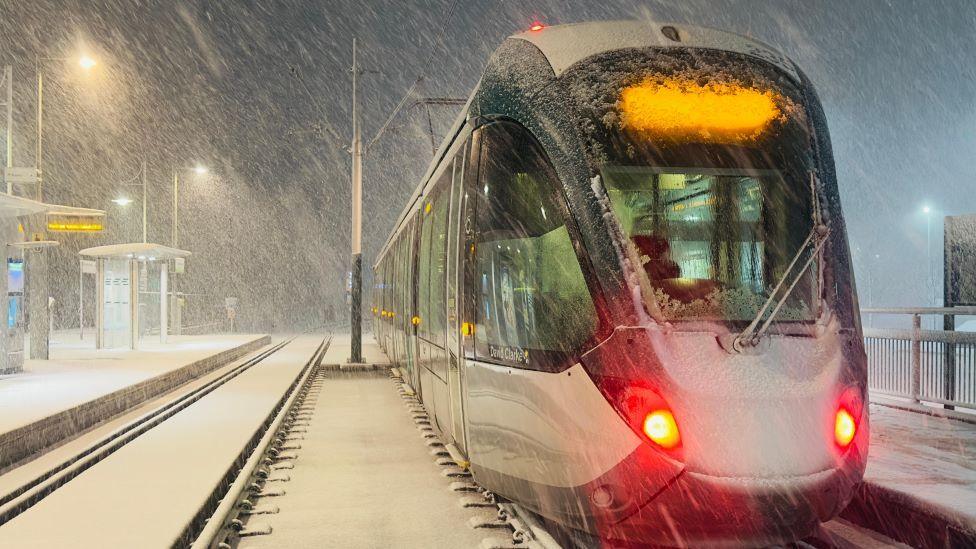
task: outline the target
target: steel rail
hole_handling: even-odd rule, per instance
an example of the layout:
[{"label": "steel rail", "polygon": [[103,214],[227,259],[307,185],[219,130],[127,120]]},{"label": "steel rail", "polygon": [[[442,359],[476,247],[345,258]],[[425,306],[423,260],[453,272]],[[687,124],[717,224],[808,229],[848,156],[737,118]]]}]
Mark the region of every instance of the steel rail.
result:
[{"label": "steel rail", "polygon": [[[240,457],[247,457],[246,461],[235,471],[233,467],[227,474],[233,478],[233,482],[225,489],[226,483],[220,483],[213,493],[211,501],[220,500],[215,509],[207,514],[206,505],[173,546],[184,546],[186,541],[193,540],[190,549],[202,549],[214,547],[221,547],[227,537],[237,530],[233,524],[242,509],[241,503],[246,500],[250,490],[260,484],[255,482],[259,477],[260,466],[273,448],[273,443],[303,390],[309,386],[319,368],[321,360],[331,344],[331,333],[323,342],[283,396],[277,407],[270,415],[260,439],[253,447],[245,448]],[[203,523],[202,529],[194,526]]]},{"label": "steel rail", "polygon": [[62,486],[88,469],[111,455],[124,446],[199,400],[224,384],[260,362],[294,340],[294,337],[275,345],[242,363],[203,386],[190,392],[147,413],[114,431],[105,437],[16,489],[0,497],[0,527],[42,500]]}]

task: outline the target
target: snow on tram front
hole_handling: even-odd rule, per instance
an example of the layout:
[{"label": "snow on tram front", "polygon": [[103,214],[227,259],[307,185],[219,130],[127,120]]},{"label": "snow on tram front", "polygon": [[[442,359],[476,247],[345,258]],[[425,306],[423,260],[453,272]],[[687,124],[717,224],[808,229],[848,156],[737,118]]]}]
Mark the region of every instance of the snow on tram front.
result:
[{"label": "snow on tram front", "polygon": [[442,435],[483,485],[557,523],[614,540],[669,545],[712,543],[768,544],[800,539],[844,509],[863,473],[867,452],[866,363],[856,305],[849,252],[825,120],[812,85],[793,63],[760,43],[716,30],[634,21],[544,27],[510,38],[495,52],[473,96],[376,264],[380,288],[402,287],[376,294],[380,342],[407,371]]}]

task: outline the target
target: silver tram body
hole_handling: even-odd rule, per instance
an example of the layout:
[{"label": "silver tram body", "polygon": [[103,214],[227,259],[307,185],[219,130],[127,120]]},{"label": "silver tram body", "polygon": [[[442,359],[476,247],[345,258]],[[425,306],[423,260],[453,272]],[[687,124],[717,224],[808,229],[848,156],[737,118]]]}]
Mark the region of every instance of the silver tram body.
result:
[{"label": "silver tram body", "polygon": [[[479,84],[406,207],[374,267],[373,331],[381,346],[406,373],[444,439],[466,458],[477,482],[559,524],[613,539],[652,544],[771,543],[800,538],[844,509],[862,475],[867,454],[866,368],[849,252],[825,120],[811,84],[793,63],[760,43],[716,30],[633,21],[563,25],[512,36],[494,53]],[[774,115],[761,132],[750,126],[773,101]]]}]

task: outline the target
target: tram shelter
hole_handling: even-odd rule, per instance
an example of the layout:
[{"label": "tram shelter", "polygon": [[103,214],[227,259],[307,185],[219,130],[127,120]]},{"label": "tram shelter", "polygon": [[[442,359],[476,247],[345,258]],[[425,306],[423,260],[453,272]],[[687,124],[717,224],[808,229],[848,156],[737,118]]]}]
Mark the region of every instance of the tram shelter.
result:
[{"label": "tram shelter", "polygon": [[[128,243],[87,248],[80,251],[82,274],[85,270],[85,260],[95,262],[96,300],[95,342],[97,349],[126,347],[136,350],[141,333],[148,333],[151,319],[148,304],[158,308],[158,328],[161,343],[167,343],[169,317],[168,304],[169,262],[190,256],[191,252],[154,243]],[[156,294],[151,288],[158,288],[158,300]]]}]

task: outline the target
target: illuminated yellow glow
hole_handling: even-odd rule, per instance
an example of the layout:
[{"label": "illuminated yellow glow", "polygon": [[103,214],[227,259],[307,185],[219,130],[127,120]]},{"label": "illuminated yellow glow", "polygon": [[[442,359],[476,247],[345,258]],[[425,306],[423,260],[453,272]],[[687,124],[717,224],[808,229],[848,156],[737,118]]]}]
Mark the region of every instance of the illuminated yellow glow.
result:
[{"label": "illuminated yellow glow", "polygon": [[464,322],[461,326],[462,335],[467,336],[473,336],[475,329],[473,323],[468,322]]},{"label": "illuminated yellow glow", "polygon": [[411,320],[412,324],[415,326],[419,325],[421,322],[421,318],[418,316],[413,316]]},{"label": "illuminated yellow glow", "polygon": [[836,414],[835,419],[835,439],[838,445],[842,447],[847,447],[853,439],[856,433],[857,428],[856,423],[852,415],[845,408],[840,408]]},{"label": "illuminated yellow glow", "polygon": [[654,410],[646,416],[643,425],[643,430],[650,440],[666,449],[671,449],[677,447],[680,443],[680,436],[677,425],[672,413],[668,410]]},{"label": "illuminated yellow glow", "polygon": [[432,208],[432,207],[431,203],[427,202],[425,206],[425,213],[430,213]]},{"label": "illuminated yellow glow", "polygon": [[764,133],[772,122],[782,115],[777,105],[778,95],[772,91],[745,87],[737,84],[709,83],[702,85],[692,80],[670,79],[661,83],[649,81],[623,89],[619,103],[623,128],[655,137],[678,141],[697,141],[715,143],[736,143],[752,141]]},{"label": "illuminated yellow glow", "polygon": [[48,231],[61,232],[97,232],[103,230],[103,225],[99,223],[80,223],[58,222],[48,222],[47,227]]}]

